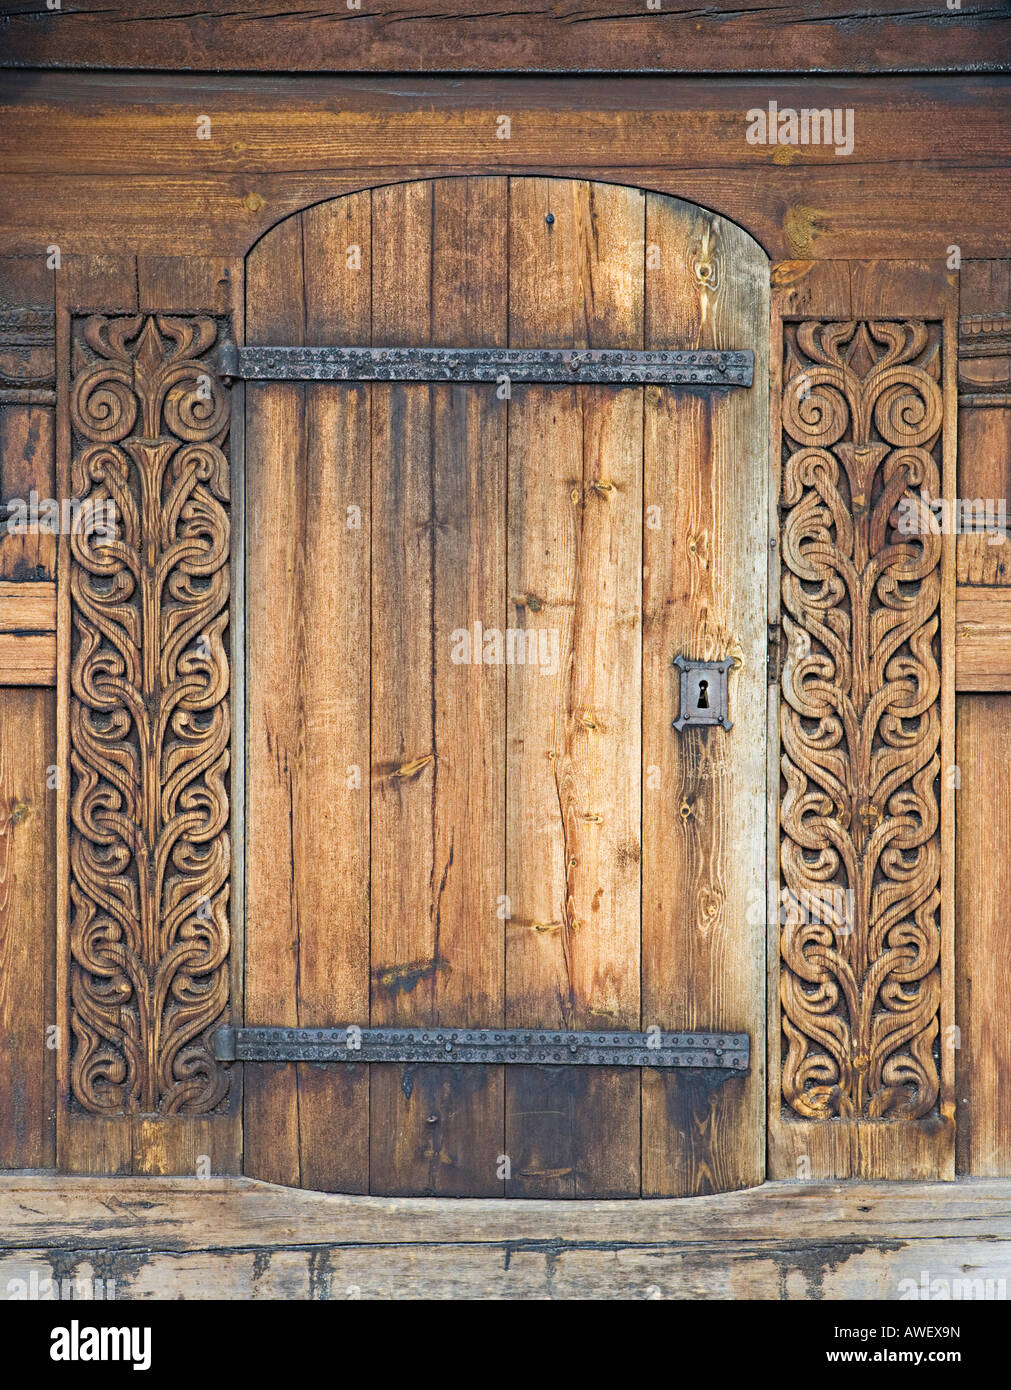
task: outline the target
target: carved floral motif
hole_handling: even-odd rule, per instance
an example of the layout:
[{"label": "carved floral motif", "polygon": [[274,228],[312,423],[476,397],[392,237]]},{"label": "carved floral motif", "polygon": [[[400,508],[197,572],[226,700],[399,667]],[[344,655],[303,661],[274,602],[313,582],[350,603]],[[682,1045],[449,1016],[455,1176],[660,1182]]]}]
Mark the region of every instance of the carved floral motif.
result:
[{"label": "carved floral motif", "polygon": [[934,1107],[938,1092],[939,928],[939,609],[941,541],[927,503],[940,495],[938,448],[942,422],[939,329],[919,322],[804,323],[788,325],[783,397],[782,592],[787,650],[783,673],[781,847],[781,1019],[786,1045],[781,1079],[785,1103],[803,1118],[922,1116]]},{"label": "carved floral motif", "polygon": [[228,1003],[229,768],[229,669],[225,643],[229,592],[228,464],[223,447],[228,428],[228,401],[208,358],[218,330],[210,318],[92,317],[74,324],[74,370],[70,407],[73,436],[72,495],[93,504],[70,541],[72,629],[70,732],[72,781],[70,838],[72,1090],[78,1104],[92,1112],[205,1113],[222,1104],[229,1085],[207,1042]]}]

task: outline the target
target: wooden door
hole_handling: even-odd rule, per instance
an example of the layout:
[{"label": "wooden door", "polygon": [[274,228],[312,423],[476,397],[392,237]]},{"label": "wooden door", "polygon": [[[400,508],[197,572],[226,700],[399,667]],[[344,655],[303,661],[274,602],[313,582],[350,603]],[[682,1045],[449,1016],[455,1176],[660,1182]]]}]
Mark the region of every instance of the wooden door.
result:
[{"label": "wooden door", "polygon": [[[246,900],[244,1018],[247,1025],[735,1030],[751,1036],[751,1070],[715,1086],[704,1073],[631,1067],[260,1063],[245,1067],[245,1171],[276,1182],[348,1192],[592,1196],[691,1194],[754,1184],[763,1178],[768,266],[762,250],[736,226],[690,205],[630,188],[563,179],[473,177],[379,187],[321,204],[277,225],[247,257],[245,335],[251,344],[496,347],[754,348],[754,386],[727,390],[607,385],[250,382],[246,388]],[[675,657],[730,658],[730,729],[676,730]]]}]

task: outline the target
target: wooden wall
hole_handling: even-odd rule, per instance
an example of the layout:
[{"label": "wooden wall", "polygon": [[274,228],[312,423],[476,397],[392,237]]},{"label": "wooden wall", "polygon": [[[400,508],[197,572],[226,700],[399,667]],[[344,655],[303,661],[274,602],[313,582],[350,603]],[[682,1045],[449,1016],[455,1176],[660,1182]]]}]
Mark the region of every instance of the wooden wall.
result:
[{"label": "wooden wall", "polygon": [[11,4],[2,28],[7,66],[225,71],[437,72],[510,71],[543,72],[803,72],[998,69],[1009,56],[1009,36],[998,6],[987,0],[962,0],[958,8],[915,0],[895,0],[879,10],[844,0],[796,0],[786,9],[766,0],[735,0],[734,5],[646,7],[640,0],[574,1],[563,8],[546,0],[514,0],[506,9],[492,0],[401,0],[389,7],[380,0],[354,0],[338,7],[329,0],[305,0],[296,7],[280,7],[271,0],[251,0],[238,11],[230,0],[198,0],[182,11],[170,0],[128,0],[111,8],[48,10],[38,5]]},{"label": "wooden wall", "polygon": [[[957,247],[960,339],[988,338],[990,378],[960,383],[958,495],[1007,498],[1011,479],[1011,380],[999,330],[976,321],[1011,314],[1011,125],[1005,80],[992,75],[794,78],[627,78],[618,85],[601,78],[275,78],[21,72],[0,76],[0,310],[21,306],[51,315],[56,285],[75,255],[84,256],[104,303],[127,255],[242,257],[269,227],[297,208],[367,186],[443,174],[503,172],[581,175],[672,193],[719,212],[747,229],[772,256],[774,278],[790,262],[920,260],[942,274]],[[54,1163],[55,1052],[45,1046],[45,1028],[55,1021],[55,715],[55,552],[50,538],[11,535],[0,532],[0,1167],[51,1167]],[[1011,564],[1005,548],[962,537],[957,548],[957,890],[955,927],[957,1167],[964,1174],[1011,1175],[1011,1111],[1006,1082],[1011,1062],[1011,974],[1006,947],[1011,829]],[[52,371],[35,347],[11,342],[19,327],[7,316],[0,331],[1,361],[42,384],[0,381],[0,497],[55,488]],[[825,147],[769,148],[744,141],[745,112],[774,98],[779,104],[853,107],[858,145],[848,159]],[[89,22],[82,14],[61,32],[44,16],[52,42],[47,53],[26,43],[23,17],[8,26],[10,63],[70,62],[68,37]],[[758,8],[746,6],[726,38],[749,66]],[[908,23],[935,29],[957,65],[965,32],[921,15]],[[179,61],[210,62],[214,31],[196,28]],[[102,68],[109,50],[83,45],[77,62]],[[533,45],[512,37],[515,62],[534,66]],[[236,69],[266,64],[252,37]],[[983,66],[1002,64],[996,40],[979,45]],[[875,30],[881,45],[902,27],[889,16]],[[841,51],[820,53],[824,66],[854,67]],[[45,269],[50,246],[60,247],[64,272]],[[211,140],[197,141],[197,117],[211,116]],[[410,66],[406,45],[389,52],[386,63]],[[167,17],[157,32],[171,45],[175,34]],[[497,136],[502,114],[510,116],[510,139]],[[122,62],[141,61],[126,47]]]},{"label": "wooden wall", "polygon": [[[956,662],[956,761],[959,772],[956,884],[956,1003],[957,1165],[960,1172],[983,1176],[1011,1176],[1011,953],[1007,950],[1011,895],[1011,534],[1001,545],[995,536],[961,535],[957,547]],[[1008,499],[1011,489],[1011,262],[1003,258],[966,263],[960,276],[959,493],[963,498]],[[981,358],[964,354],[968,346],[988,352]]]},{"label": "wooden wall", "polygon": [[[0,1167],[49,1168],[55,1164],[55,1047],[47,1045],[47,1028],[56,1024],[55,875],[55,611],[56,537],[8,527],[7,506],[0,520]],[[0,499],[54,496],[55,358],[53,344],[54,278],[42,257],[0,257]]]}]

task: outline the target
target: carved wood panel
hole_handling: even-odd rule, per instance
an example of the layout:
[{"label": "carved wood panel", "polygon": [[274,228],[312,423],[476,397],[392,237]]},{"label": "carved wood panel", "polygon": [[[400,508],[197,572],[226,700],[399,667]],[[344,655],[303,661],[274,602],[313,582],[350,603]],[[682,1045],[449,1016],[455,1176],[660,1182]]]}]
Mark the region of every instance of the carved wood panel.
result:
[{"label": "carved wood panel", "polygon": [[928,503],[941,496],[940,445],[943,418],[940,325],[909,320],[784,323],[782,532],[782,619],[786,644],[782,681],[780,992],[783,1035],[782,1097],[790,1111],[804,1119],[921,1117],[936,1110],[939,1088],[940,929],[940,611],[942,539]]},{"label": "carved wood panel", "polygon": [[208,1113],[225,1103],[229,1077],[212,1057],[207,1038],[227,1009],[229,934],[229,663],[224,639],[229,619],[229,468],[225,450],[230,408],[211,359],[220,327],[212,317],[130,316],[76,318],[72,323],[72,493],[81,505],[70,539],[71,668],[70,732],[71,1088],[76,1105],[95,1113]]}]

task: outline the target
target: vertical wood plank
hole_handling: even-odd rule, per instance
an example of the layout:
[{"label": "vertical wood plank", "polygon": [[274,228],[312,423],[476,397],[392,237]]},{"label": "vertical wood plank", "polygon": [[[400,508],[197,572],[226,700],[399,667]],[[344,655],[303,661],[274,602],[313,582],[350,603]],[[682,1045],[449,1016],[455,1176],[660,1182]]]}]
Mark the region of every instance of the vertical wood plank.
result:
[{"label": "vertical wood plank", "polygon": [[[292,729],[292,675],[299,629],[298,596],[293,580],[299,567],[300,519],[305,509],[305,392],[300,386],[247,384],[246,390],[247,760],[246,783],[246,912],[250,923],[244,979],[244,1015],[246,1024],[298,1024],[298,920],[295,908],[295,819],[297,735]],[[253,250],[246,262],[246,342],[302,343],[304,332],[301,220],[297,216],[281,224]],[[244,1171],[263,1180],[299,1185],[297,1074],[293,1066],[267,1064],[248,1068],[244,1088]]]},{"label": "vertical wood plank", "polygon": [[[505,604],[504,547],[505,407],[492,388],[393,386],[373,390],[373,644],[372,1023],[498,1023],[502,1016],[503,927],[497,911],[503,891],[504,680],[501,665],[454,659],[462,632],[501,625]],[[384,344],[492,344],[505,342],[505,190],[499,180],[470,179],[373,191],[373,342]],[[374,1192],[423,1192],[476,1196],[502,1191],[496,1168],[504,1139],[501,1067],[374,1067],[371,1096],[371,1185]]]},{"label": "vertical wood plank", "polygon": [[[56,1049],[47,1045],[46,1028],[56,1023],[56,884],[53,869],[55,859],[56,793],[48,771],[56,762],[55,695],[44,689],[0,690],[0,1050],[0,1167],[52,1167],[55,1162]],[[55,497],[55,413],[51,406],[18,404],[16,399],[0,407],[0,500]],[[46,268],[44,255],[0,258],[0,308],[55,313],[54,273]],[[6,506],[0,524],[0,580],[55,579],[57,537],[42,533],[10,534]],[[55,325],[48,343],[4,350],[0,366],[9,380],[26,377],[52,390],[55,378]]]},{"label": "vertical wood plank", "polygon": [[[955,943],[956,1017],[960,1046],[956,1054],[956,1172],[976,1176],[1011,1176],[1011,1106],[1008,1102],[1006,1080],[1011,1064],[1011,1028],[1007,1025],[1011,983],[1006,938],[1011,810],[1005,778],[993,777],[993,768],[1008,768],[1009,698],[997,694],[964,696],[957,698],[958,829],[956,839],[956,939]],[[958,495],[1006,500],[1011,494],[1011,408],[959,408]],[[959,313],[997,315],[1011,312],[1011,261],[965,261],[960,278]],[[957,581],[1002,586],[1011,583],[1011,556],[1008,543],[993,544],[990,536],[958,536]]]},{"label": "vertical wood plank", "polygon": [[51,692],[37,689],[0,689],[0,1099],[0,1168],[52,1167],[54,1156],[53,1073],[56,1053],[47,1045],[46,1028],[55,1022],[53,979],[55,884],[52,868],[54,853],[55,805],[46,774],[55,757],[55,701]]},{"label": "vertical wood plank", "polygon": [[[703,1077],[646,1071],[643,1078],[643,1194],[690,1195],[756,1184],[764,1173],[764,927],[766,784],[764,745],[766,727],[767,361],[763,327],[768,318],[767,268],[760,248],[731,223],[671,199],[647,197],[647,244],[657,249],[657,264],[646,272],[647,346],[754,347],[754,386],[722,396],[647,389],[644,501],[655,517],[644,531],[644,685],[643,1023],[666,1028],[747,1031],[753,1043],[750,1073],[710,1090]],[[672,659],[678,653],[697,659],[735,658],[729,679],[731,730],[670,728],[678,706]]]},{"label": "vertical wood plank", "polygon": [[[942,536],[939,639],[940,647],[940,860],[940,998],[939,1011],[940,1089],[937,1104],[940,1124],[934,1140],[938,1178],[951,1180],[955,1177],[956,1121],[955,1082],[957,1039],[955,1014],[956,992],[956,848],[957,843],[955,657],[956,535],[951,533]],[[949,273],[937,289],[937,304],[942,323],[941,383],[943,402],[941,450],[941,489],[952,513],[958,492],[957,473],[958,399],[958,277]]]},{"label": "vertical wood plank", "polygon": [[957,1022],[960,1045],[956,1056],[957,1172],[978,1177],[1011,1177],[1011,1103],[1006,1082],[1011,1068],[1011,1030],[1008,1026],[1008,1001],[1011,997],[1011,957],[1006,949],[1007,905],[1011,891],[1011,792],[1006,777],[994,777],[994,769],[1011,767],[1011,699],[1004,694],[960,696],[957,703],[957,761],[959,772],[956,895]]},{"label": "vertical wood plank", "polygon": [[[297,1021],[306,1026],[367,1023],[369,1006],[369,748],[370,390],[360,385],[306,387],[304,480],[296,485],[302,504],[294,586],[295,617],[292,730],[298,773],[294,824],[295,892],[299,949]],[[305,340],[368,344],[370,327],[370,195],[364,193],[307,211],[303,216],[303,267],[305,279]],[[365,1066],[318,1067],[297,1065],[300,1182],[310,1188],[356,1192],[368,1191],[368,1074]]]},{"label": "vertical wood plank", "polygon": [[[555,658],[508,668],[507,887],[512,912],[507,938],[507,1023],[512,1026],[637,1027],[639,1022],[641,554],[642,393],[601,387],[576,391],[525,385],[512,391],[509,448],[509,620]],[[641,346],[644,200],[636,190],[574,181],[510,180],[510,346]],[[639,1078],[634,1070],[512,1067],[507,1075],[506,1148],[511,1164],[510,1196],[606,1196],[639,1193]]]}]

